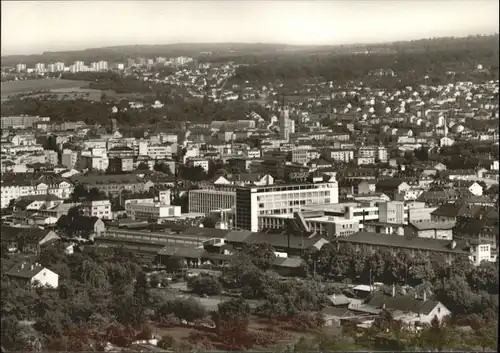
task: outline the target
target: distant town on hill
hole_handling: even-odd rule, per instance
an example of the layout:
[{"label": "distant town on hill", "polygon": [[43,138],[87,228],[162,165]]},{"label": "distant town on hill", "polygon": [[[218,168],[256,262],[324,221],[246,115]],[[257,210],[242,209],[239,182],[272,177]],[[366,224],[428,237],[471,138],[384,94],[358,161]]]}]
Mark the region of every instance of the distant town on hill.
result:
[{"label": "distant town on hill", "polygon": [[367,44],[337,45],[311,46],[268,43],[183,43],[152,45],[132,45],[95,48],[73,51],[44,52],[40,54],[30,55],[16,55],[2,56],[2,66],[12,66],[20,62],[31,64],[42,61],[73,61],[77,60],[90,61],[102,60],[113,61],[123,61],[130,57],[145,56],[152,57],[162,55],[182,56],[183,55],[210,58],[214,60],[221,60],[227,57],[274,55],[283,56],[291,53],[308,55],[312,53],[319,54],[385,53],[408,52],[435,50],[457,49],[462,48],[472,50],[478,46],[489,46],[493,48],[498,48],[498,34],[484,36],[452,37],[434,38],[400,42]]}]

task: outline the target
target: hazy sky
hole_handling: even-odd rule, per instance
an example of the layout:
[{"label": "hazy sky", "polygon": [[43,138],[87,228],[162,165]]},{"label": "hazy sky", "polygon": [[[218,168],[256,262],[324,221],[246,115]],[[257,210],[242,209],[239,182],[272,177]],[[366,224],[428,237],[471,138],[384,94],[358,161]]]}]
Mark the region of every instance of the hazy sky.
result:
[{"label": "hazy sky", "polygon": [[257,42],[299,44],[339,44],[379,42],[442,36],[464,36],[470,34],[489,34],[498,32],[499,21],[498,0],[426,0],[314,1],[267,1],[263,0],[249,1],[236,0],[214,1],[171,1],[5,1],[1,1],[1,45],[2,55],[40,53],[44,51],[71,50],[114,45],[141,44],[164,44],[180,42]]}]

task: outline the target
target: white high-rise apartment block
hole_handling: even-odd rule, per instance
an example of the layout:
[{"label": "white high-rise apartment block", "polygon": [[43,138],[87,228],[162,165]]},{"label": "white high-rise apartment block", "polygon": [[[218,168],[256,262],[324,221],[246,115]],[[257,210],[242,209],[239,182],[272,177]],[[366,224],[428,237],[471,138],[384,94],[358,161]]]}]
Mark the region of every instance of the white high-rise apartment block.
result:
[{"label": "white high-rise apartment block", "polygon": [[27,67],[26,68],[26,64],[25,64],[20,63],[16,65],[16,70],[17,72],[21,72],[25,71]]},{"label": "white high-rise apartment block", "polygon": [[63,72],[65,70],[65,66],[64,62],[56,62],[55,65],[56,71],[59,72]]},{"label": "white high-rise apartment block", "polygon": [[85,65],[83,61],[75,61],[71,68],[71,70],[73,73],[85,71]]},{"label": "white high-rise apartment block", "polygon": [[90,66],[90,69],[93,71],[107,71],[108,69],[108,62],[106,61],[100,61],[98,62],[92,62]]},{"label": "white high-rise apartment block", "polygon": [[338,183],[333,177],[327,182],[322,182],[303,184],[279,185],[238,188],[236,191],[236,215],[235,224],[236,228],[256,232],[260,230],[259,216],[282,215],[290,215],[301,210],[302,206],[313,205],[334,204],[338,203]]},{"label": "white high-rise apartment block", "polygon": [[36,63],[35,66],[35,71],[38,72],[43,72],[47,71],[45,69],[45,64],[43,63]]},{"label": "white high-rise apartment block", "polygon": [[290,127],[289,111],[288,106],[284,106],[282,111],[281,111],[279,119],[280,139],[282,140],[289,141]]}]

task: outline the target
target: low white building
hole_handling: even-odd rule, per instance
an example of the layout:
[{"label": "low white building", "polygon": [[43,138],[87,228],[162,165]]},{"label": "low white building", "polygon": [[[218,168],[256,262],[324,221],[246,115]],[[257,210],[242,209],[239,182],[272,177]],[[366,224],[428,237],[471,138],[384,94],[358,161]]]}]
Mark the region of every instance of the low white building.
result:
[{"label": "low white building", "polygon": [[496,255],[492,253],[491,248],[491,244],[479,244],[479,245],[471,247],[470,251],[471,253],[469,257],[470,261],[476,266],[480,265],[482,261],[493,262],[497,261],[496,260]]},{"label": "low white building", "polygon": [[56,273],[38,263],[31,263],[23,262],[16,265],[8,271],[7,270],[6,276],[17,282],[22,285],[29,286],[40,286],[54,288],[58,288],[59,279],[59,275]]},{"label": "low white building", "polygon": [[127,217],[134,220],[143,219],[160,221],[160,220],[173,217],[179,217],[181,214],[181,206],[178,206],[163,204],[159,202],[144,203],[141,202],[137,203],[130,203],[125,206]]},{"label": "low white building", "polygon": [[189,160],[188,165],[192,167],[200,167],[206,172],[208,172],[209,168],[209,160],[207,159],[201,159],[195,158],[197,159],[193,159]]},{"label": "low white building", "polygon": [[9,206],[10,201],[24,196],[37,195],[44,195],[51,194],[57,196],[58,198],[65,199],[69,198],[74,188],[72,184],[64,180],[51,183],[43,180],[37,181],[30,181],[24,180],[20,182],[16,181],[10,182],[2,182],[0,187],[1,191],[1,208],[5,208]]},{"label": "low white building", "polygon": [[89,217],[96,217],[102,219],[111,220],[112,218],[111,204],[110,200],[106,199],[104,200],[97,200],[84,202],[81,207],[83,212],[83,215]]}]

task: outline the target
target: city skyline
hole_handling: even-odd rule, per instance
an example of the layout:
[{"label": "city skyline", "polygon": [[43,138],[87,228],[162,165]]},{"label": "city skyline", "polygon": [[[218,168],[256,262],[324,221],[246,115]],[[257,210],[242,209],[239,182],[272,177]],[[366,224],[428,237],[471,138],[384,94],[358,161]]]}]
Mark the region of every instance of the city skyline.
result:
[{"label": "city skyline", "polygon": [[489,0],[473,1],[450,1],[419,1],[405,2],[383,1],[312,1],[308,2],[262,1],[228,1],[170,2],[66,1],[2,2],[2,56],[39,54],[45,51],[67,51],[109,46],[187,43],[280,43],[294,45],[332,45],[400,41],[434,37],[491,34],[498,31],[498,2]]}]

